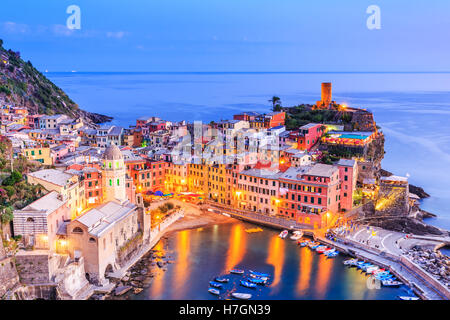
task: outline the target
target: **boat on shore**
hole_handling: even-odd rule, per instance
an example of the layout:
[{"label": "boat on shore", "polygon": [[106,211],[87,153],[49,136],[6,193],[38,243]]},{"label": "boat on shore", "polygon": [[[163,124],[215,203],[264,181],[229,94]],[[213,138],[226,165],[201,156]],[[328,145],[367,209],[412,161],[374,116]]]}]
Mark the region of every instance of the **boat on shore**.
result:
[{"label": "boat on shore", "polygon": [[303,232],[301,231],[294,231],[292,236],[290,238],[291,240],[295,240],[296,241],[302,238],[303,236]]},{"label": "boat on shore", "polygon": [[217,289],[213,288],[209,288],[208,291],[209,292],[212,294],[216,295],[220,295],[220,291]]},{"label": "boat on shore", "polygon": [[280,238],[285,239],[287,237],[288,233],[288,232],[287,230],[283,230],[279,235]]},{"label": "boat on shore", "polygon": [[254,283],[248,281],[242,280],[240,281],[240,285],[241,285],[248,288],[256,288],[257,285]]},{"label": "boat on shore", "polygon": [[211,287],[218,288],[222,288],[223,285],[220,283],[214,281],[210,281],[209,283]]},{"label": "boat on shore", "polygon": [[237,299],[246,300],[250,299],[252,296],[251,294],[245,293],[241,293],[235,292],[237,293],[231,293],[231,296]]},{"label": "boat on shore", "polygon": [[243,274],[244,272],[244,270],[240,269],[232,269],[228,272],[235,274]]}]

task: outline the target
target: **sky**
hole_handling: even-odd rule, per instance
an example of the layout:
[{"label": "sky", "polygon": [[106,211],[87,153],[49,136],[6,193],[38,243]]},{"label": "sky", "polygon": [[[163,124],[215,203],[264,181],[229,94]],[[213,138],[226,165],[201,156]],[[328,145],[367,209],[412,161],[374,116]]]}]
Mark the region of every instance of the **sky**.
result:
[{"label": "sky", "polygon": [[[450,71],[450,0],[341,0],[317,0],[313,1],[293,0],[88,0],[2,0],[0,6],[0,39],[4,39],[4,47],[19,51],[25,60],[30,60],[38,69],[51,71],[148,72],[276,72],[285,71],[289,72],[390,71]],[[71,15],[65,12],[69,5],[78,5],[81,11],[81,30],[71,30],[66,27],[66,20]],[[370,15],[366,11],[371,4],[380,7],[381,29],[368,30],[366,22]]]}]

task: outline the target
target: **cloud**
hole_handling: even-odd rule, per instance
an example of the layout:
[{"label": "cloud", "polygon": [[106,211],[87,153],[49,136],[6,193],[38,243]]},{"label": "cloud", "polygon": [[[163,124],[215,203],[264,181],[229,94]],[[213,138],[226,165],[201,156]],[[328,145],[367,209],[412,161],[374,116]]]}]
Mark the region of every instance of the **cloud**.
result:
[{"label": "cloud", "polygon": [[27,33],[30,29],[28,25],[24,24],[17,23],[8,21],[9,22],[5,22],[2,24],[2,28],[5,32],[9,33],[22,34]]},{"label": "cloud", "polygon": [[110,38],[121,39],[129,34],[128,33],[128,32],[123,31],[119,31],[117,32],[107,32],[106,35],[109,39]]},{"label": "cloud", "polygon": [[75,31],[76,30],[69,29],[67,26],[58,24],[57,25],[53,25],[51,28],[51,31],[54,35],[59,36],[71,36]]}]

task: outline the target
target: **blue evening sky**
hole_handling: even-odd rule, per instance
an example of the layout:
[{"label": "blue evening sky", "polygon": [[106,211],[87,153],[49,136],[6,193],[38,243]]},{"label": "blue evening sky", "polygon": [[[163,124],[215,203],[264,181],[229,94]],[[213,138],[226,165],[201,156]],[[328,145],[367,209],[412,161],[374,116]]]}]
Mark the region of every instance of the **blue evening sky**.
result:
[{"label": "blue evening sky", "polygon": [[[0,7],[0,38],[4,40],[4,47],[20,51],[23,57],[31,60],[40,70],[59,71],[309,71],[450,71],[450,1],[446,0],[313,0],[102,0],[2,0]],[[70,31],[65,27],[67,17],[66,8],[73,3],[81,8],[81,30]],[[381,30],[370,30],[366,27],[367,7],[374,4],[381,8]]]}]

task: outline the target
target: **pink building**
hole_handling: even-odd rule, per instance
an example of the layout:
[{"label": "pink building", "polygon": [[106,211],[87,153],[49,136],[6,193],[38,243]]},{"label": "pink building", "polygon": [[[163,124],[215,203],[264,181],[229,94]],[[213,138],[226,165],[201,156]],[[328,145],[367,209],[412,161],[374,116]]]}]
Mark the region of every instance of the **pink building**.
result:
[{"label": "pink building", "polygon": [[279,215],[295,220],[299,223],[310,225],[315,228],[320,228],[328,225],[334,215],[338,213],[339,209],[340,194],[339,185],[340,187],[339,171],[338,167],[330,165],[321,164],[317,164],[312,166],[291,167],[282,174],[279,179],[280,183],[280,198],[281,202],[279,210]]},{"label": "pink building", "polygon": [[337,165],[339,169],[339,174],[341,183],[340,194],[340,210],[345,211],[351,211],[353,207],[353,192],[356,188],[357,176],[357,162],[354,160],[340,159]]}]

